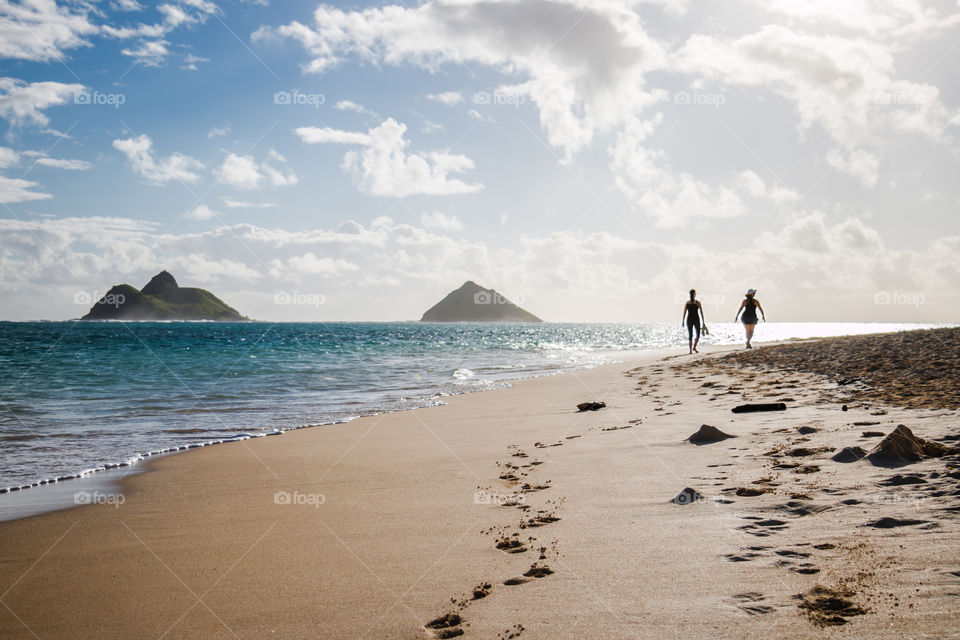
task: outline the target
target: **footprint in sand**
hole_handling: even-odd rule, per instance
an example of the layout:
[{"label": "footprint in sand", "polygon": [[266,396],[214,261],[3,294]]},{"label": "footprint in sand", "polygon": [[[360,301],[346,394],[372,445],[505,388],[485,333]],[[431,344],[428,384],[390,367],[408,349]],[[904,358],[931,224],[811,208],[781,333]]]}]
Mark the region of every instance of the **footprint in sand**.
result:
[{"label": "footprint in sand", "polygon": [[523,553],[529,550],[528,548],[523,542],[517,538],[518,534],[514,533],[512,537],[503,536],[496,541],[495,547],[500,550],[510,554]]},{"label": "footprint in sand", "polygon": [[497,640],[513,640],[519,637],[525,629],[522,624],[517,624],[512,627],[497,635]]},{"label": "footprint in sand", "polygon": [[766,596],[758,592],[747,592],[732,596],[730,600],[736,607],[749,615],[761,615],[771,613],[776,608],[768,604],[761,604],[766,600]]},{"label": "footprint in sand", "polygon": [[735,495],[742,497],[754,497],[762,495],[771,491],[770,489],[759,488],[751,487],[740,487],[735,489]]},{"label": "footprint in sand", "polygon": [[548,565],[540,565],[535,563],[521,576],[514,577],[504,581],[503,585],[512,586],[526,583],[532,580],[545,577],[554,573],[554,572]]},{"label": "footprint in sand", "polygon": [[866,610],[858,606],[851,599],[855,594],[847,589],[833,589],[817,584],[814,588],[800,596],[801,600],[799,607],[810,619],[813,623],[819,626],[833,626],[846,624],[850,617],[866,614]]},{"label": "footprint in sand", "polygon": [[819,568],[809,563],[804,563],[796,567],[792,567],[790,570],[796,573],[804,575],[811,575],[816,574],[820,572]]},{"label": "footprint in sand", "polygon": [[492,590],[492,584],[488,582],[482,582],[482,583],[474,587],[473,592],[472,600],[477,600],[482,599],[488,596]]},{"label": "footprint in sand", "polygon": [[536,516],[525,522],[521,523],[520,528],[537,528],[560,520],[560,518],[549,514],[545,514]]},{"label": "footprint in sand", "polygon": [[533,485],[526,483],[521,486],[521,492],[526,493],[541,491],[550,488],[550,482],[549,480],[544,483]]},{"label": "footprint in sand", "polygon": [[[768,519],[766,520],[761,520],[739,527],[739,529],[751,535],[758,537],[767,537],[789,527],[785,521],[774,519]],[[744,518],[747,519],[754,519],[752,518]]]},{"label": "footprint in sand", "polygon": [[425,627],[430,630],[435,638],[446,639],[462,636],[465,632],[461,627],[463,620],[459,614],[453,613],[448,613],[443,616],[437,618],[427,623]]}]

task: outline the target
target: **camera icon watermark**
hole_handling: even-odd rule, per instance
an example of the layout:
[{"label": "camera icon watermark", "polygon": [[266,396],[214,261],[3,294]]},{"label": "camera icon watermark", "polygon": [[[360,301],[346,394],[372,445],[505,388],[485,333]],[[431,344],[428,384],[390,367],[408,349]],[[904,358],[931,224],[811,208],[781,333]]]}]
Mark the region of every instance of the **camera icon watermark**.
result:
[{"label": "camera icon watermark", "polygon": [[500,105],[518,107],[526,102],[526,95],[518,92],[502,91],[496,91],[492,92],[484,91],[480,91],[473,94],[472,99],[473,104],[478,105]]},{"label": "camera icon watermark", "polygon": [[[511,304],[511,300],[502,294],[494,291],[479,291],[474,294],[473,301],[475,305],[500,305]],[[522,304],[523,297],[519,296],[514,298],[514,299],[518,300],[517,304]]]},{"label": "camera icon watermark", "polygon": [[117,309],[125,303],[125,295],[121,293],[108,293],[102,296],[95,292],[81,291],[76,291],[73,297],[74,304],[88,306],[94,304],[112,306]]},{"label": "camera icon watermark", "polygon": [[321,105],[325,104],[325,94],[303,93],[295,89],[291,91],[282,90],[273,94],[273,104],[280,105],[309,106],[319,109]]},{"label": "camera icon watermark", "polygon": [[313,306],[317,309],[327,301],[324,295],[315,293],[306,293],[294,291],[290,292],[284,291],[274,293],[274,303],[284,305],[294,305]]},{"label": "camera icon watermark", "polygon": [[96,491],[92,492],[84,491],[74,492],[73,500],[74,504],[79,505],[110,504],[116,508],[125,503],[125,496],[121,494],[107,494]]},{"label": "camera icon watermark", "polygon": [[898,92],[881,92],[874,95],[873,100],[874,104],[888,106],[913,106],[915,107],[924,105],[926,101],[926,97],[920,93]]},{"label": "camera icon watermark", "polygon": [[725,95],[720,93],[705,93],[697,92],[681,91],[673,94],[673,102],[677,105],[707,106],[718,108],[725,104],[726,100]]},{"label": "camera icon watermark", "polygon": [[874,304],[879,305],[902,305],[913,306],[917,309],[926,302],[925,296],[921,293],[912,292],[888,291],[878,291],[873,295]]},{"label": "camera icon watermark", "polygon": [[321,505],[325,504],[326,500],[325,495],[321,494],[302,493],[295,491],[291,493],[283,490],[274,493],[274,503],[278,505],[308,505],[317,508]]},{"label": "camera icon watermark", "polygon": [[74,104],[92,106],[111,106],[117,109],[126,102],[126,98],[125,94],[119,93],[102,93],[98,91],[89,92],[85,91],[74,94]]}]

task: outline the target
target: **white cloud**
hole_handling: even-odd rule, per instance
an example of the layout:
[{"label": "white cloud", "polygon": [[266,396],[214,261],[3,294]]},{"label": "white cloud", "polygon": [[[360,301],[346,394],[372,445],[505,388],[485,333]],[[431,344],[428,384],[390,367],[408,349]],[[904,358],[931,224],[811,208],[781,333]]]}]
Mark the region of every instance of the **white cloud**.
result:
[{"label": "white cloud", "polygon": [[141,11],[145,8],[136,0],[115,0],[112,4],[113,8],[120,11]]},{"label": "white cloud", "polygon": [[255,203],[244,201],[239,201],[222,196],[221,198],[227,208],[272,208],[278,206],[274,203]]},{"label": "white cloud", "polygon": [[527,80],[512,87],[537,105],[550,143],[562,150],[565,159],[586,146],[597,131],[608,131],[657,99],[645,91],[644,70],[659,67],[664,56],[663,48],[646,35],[640,15],[615,2],[593,3],[528,0],[521,2],[426,2],[412,8],[395,5],[350,12],[322,5],[314,13],[313,27],[297,22],[274,28],[261,28],[251,36],[255,42],[289,37],[301,43],[313,58],[304,69],[319,74],[349,58],[392,65],[411,64],[434,70],[443,65],[481,64]]},{"label": "white cloud", "polygon": [[82,171],[91,169],[94,166],[89,162],[76,159],[61,159],[46,157],[41,157],[35,162],[39,165],[67,170]]},{"label": "white cloud", "polygon": [[207,134],[207,138],[210,139],[216,137],[225,136],[231,132],[231,126],[229,123],[221,127],[213,127],[209,130]]},{"label": "white cloud", "polygon": [[481,189],[483,185],[465,183],[459,180],[450,178],[450,174],[461,173],[474,167],[473,161],[466,156],[449,154],[444,152],[410,153],[405,151],[410,142],[404,137],[406,126],[390,118],[366,133],[342,131],[328,128],[302,127],[294,131],[305,142],[311,144],[344,144],[359,145],[364,148],[360,151],[348,150],[341,165],[357,177],[362,191],[371,195],[395,197],[403,197],[416,194],[439,195],[474,193]]},{"label": "white cloud", "polygon": [[140,23],[135,26],[127,26],[115,27],[108,24],[102,26],[101,30],[107,36],[119,39],[126,39],[137,38],[152,39],[161,38],[181,26],[204,23],[209,16],[214,14],[219,10],[213,2],[190,0],[182,0],[178,3],[168,2],[159,5],[155,8],[160,15],[161,21],[152,24]]},{"label": "white cloud", "polygon": [[[199,232],[174,234],[145,221],[104,218],[73,218],[30,220],[0,219],[0,255],[4,256],[0,287],[6,293],[4,310],[21,308],[20,301],[42,293],[46,317],[75,317],[70,291],[80,287],[108,287],[118,281],[145,282],[163,264],[183,283],[214,283],[216,293],[246,314],[262,319],[292,319],[299,310],[273,304],[277,291],[317,292],[325,295],[324,319],[414,319],[451,289],[468,279],[525,297],[524,307],[550,320],[629,320],[673,317],[675,296],[696,284],[698,290],[726,296],[731,317],[746,285],[764,290],[764,305],[779,318],[813,319],[825,303],[844,301],[833,319],[872,320],[890,319],[889,313],[917,314],[916,308],[876,307],[871,296],[879,290],[924,292],[930,305],[921,318],[949,320],[960,296],[960,236],[944,236],[914,250],[891,248],[875,229],[854,218],[836,218],[815,212],[727,251],[683,242],[662,243],[625,239],[620,234],[576,229],[520,238],[515,249],[497,249],[475,239],[459,238],[387,219],[365,226],[350,220],[334,228],[291,231],[244,224],[218,226]],[[745,274],[743,264],[763,264],[763,269]],[[591,305],[582,305],[583,291],[590,291]]]},{"label": "white cloud", "polygon": [[[932,85],[897,78],[893,46],[868,38],[798,32],[781,25],[766,25],[757,32],[737,38],[723,38],[705,35],[693,35],[675,56],[675,68],[686,73],[732,85],[764,87],[789,100],[796,108],[801,134],[817,125],[821,126],[841,148],[830,152],[827,159],[831,165],[856,176],[867,186],[875,186],[879,159],[873,150],[882,146],[889,137],[898,132],[918,133],[932,140],[939,140],[948,122],[948,112],[940,100],[938,89]],[[835,3],[838,10],[830,15],[839,19],[840,14],[854,16],[869,13],[890,17],[876,9],[868,11],[861,2],[855,9],[843,3]],[[802,8],[798,4],[781,2],[779,8],[793,7],[798,11],[833,12],[820,3]],[[904,0],[900,7],[917,4]]]},{"label": "white cloud", "polygon": [[98,32],[98,27],[90,21],[87,14],[89,5],[71,6],[51,0],[33,0],[16,2],[8,1],[0,2],[0,58],[11,58],[42,62],[65,59],[65,51],[89,45],[85,38]]},{"label": "white cloud", "polygon": [[211,219],[218,216],[219,214],[211,209],[205,204],[200,203],[187,213],[186,217],[191,219],[203,221]]},{"label": "white cloud", "polygon": [[478,111],[474,109],[470,109],[467,113],[468,116],[479,121],[484,122],[491,123],[495,123],[495,119],[488,114],[483,114]]},{"label": "white cloud", "polygon": [[377,113],[358,103],[348,100],[340,100],[334,106],[334,108],[341,111],[349,111],[365,115],[378,117]]},{"label": "white cloud", "polygon": [[736,178],[736,183],[739,189],[745,193],[755,198],[766,199],[778,204],[788,204],[797,202],[800,198],[799,194],[793,190],[778,186],[772,187],[768,187],[760,177],[754,171],[748,170],[738,174]]},{"label": "white cloud", "polygon": [[878,183],[879,160],[876,156],[862,149],[853,150],[847,153],[840,149],[831,149],[826,157],[828,163],[837,170],[848,174],[856,178],[866,187],[871,188]]},{"label": "white cloud", "polygon": [[197,70],[198,68],[197,63],[210,62],[210,58],[205,58],[192,54],[188,54],[184,59],[184,64],[180,67],[185,70]]},{"label": "white cloud", "polygon": [[725,187],[714,187],[700,181],[688,173],[671,171],[666,164],[662,153],[644,147],[645,140],[662,122],[659,116],[653,120],[633,123],[624,129],[611,147],[611,167],[616,176],[616,184],[631,201],[636,208],[651,218],[659,228],[679,228],[690,222],[738,217],[746,214],[746,209],[738,194],[732,189]]},{"label": "white cloud", "polygon": [[22,179],[0,176],[0,203],[12,203],[46,199],[53,197],[49,194],[33,191],[39,185],[34,182]]},{"label": "white cloud", "polygon": [[41,126],[47,125],[50,121],[43,112],[47,108],[64,104],[71,98],[86,89],[82,84],[67,84],[49,81],[28,83],[15,78],[3,77],[0,81],[0,115],[15,125],[31,123]]},{"label": "white cloud", "polygon": [[425,212],[420,215],[420,222],[425,228],[436,229],[447,231],[458,231],[464,229],[461,221],[455,216],[449,215],[439,212]]},{"label": "white cloud", "polygon": [[0,168],[5,168],[16,164],[19,160],[19,154],[13,149],[0,146]]},{"label": "white cloud", "polygon": [[312,252],[307,252],[302,255],[293,256],[285,262],[281,260],[273,260],[271,264],[271,275],[281,278],[293,272],[302,275],[317,276],[340,277],[349,272],[356,272],[360,270],[359,266],[346,260],[327,257],[318,257]]},{"label": "white cloud", "polygon": [[295,128],[295,133],[300,137],[303,142],[310,144],[323,144],[327,143],[344,144],[370,145],[372,139],[370,135],[365,133],[343,131],[330,128],[306,127]]},{"label": "white cloud", "polygon": [[156,184],[162,184],[175,180],[191,183],[197,181],[201,175],[197,172],[205,166],[196,159],[180,153],[173,153],[165,159],[156,159],[152,148],[153,142],[149,136],[143,134],[134,138],[113,140],[113,146],[127,156],[133,170],[150,182]]},{"label": "white cloud", "polygon": [[167,46],[169,42],[162,40],[140,42],[139,46],[135,48],[126,48],[121,51],[122,54],[134,58],[140,63],[146,66],[155,67],[161,66],[166,59],[171,54]]},{"label": "white cloud", "polygon": [[960,13],[942,14],[936,9],[918,0],[846,0],[842,3],[826,0],[757,0],[766,10],[777,13],[797,21],[811,24],[821,28],[833,26],[864,33],[872,37],[892,41],[899,45],[919,37],[928,38],[936,37],[941,32],[960,23]]},{"label": "white cloud", "polygon": [[434,101],[440,102],[448,106],[453,106],[464,101],[464,97],[460,92],[454,91],[447,91],[436,94],[428,94],[427,98]]},{"label": "white cloud", "polygon": [[[298,180],[297,176],[290,170],[284,172],[275,168],[266,161],[258,163],[252,155],[239,155],[231,153],[227,155],[222,164],[216,173],[220,182],[241,190],[255,190],[268,186],[281,187],[296,184]],[[270,158],[276,162],[285,163],[285,158],[271,149],[269,153]]]}]

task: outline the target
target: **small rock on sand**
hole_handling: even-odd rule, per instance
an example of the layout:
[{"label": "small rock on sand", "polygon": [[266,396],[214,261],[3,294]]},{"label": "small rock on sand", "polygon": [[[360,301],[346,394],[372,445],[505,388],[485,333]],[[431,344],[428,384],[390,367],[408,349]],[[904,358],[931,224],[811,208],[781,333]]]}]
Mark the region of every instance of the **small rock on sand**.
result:
[{"label": "small rock on sand", "polygon": [[578,404],[577,407],[579,411],[595,411],[600,409],[606,407],[605,402],[599,401],[600,402],[595,401],[593,402],[586,402]]},{"label": "small rock on sand", "polygon": [[700,428],[697,432],[689,436],[687,440],[692,443],[698,445],[718,442],[735,436],[726,433],[713,426],[704,424]]},{"label": "small rock on sand", "polygon": [[867,453],[864,449],[858,446],[852,447],[845,447],[839,452],[832,457],[833,461],[844,463],[850,463],[855,462],[865,457]]}]

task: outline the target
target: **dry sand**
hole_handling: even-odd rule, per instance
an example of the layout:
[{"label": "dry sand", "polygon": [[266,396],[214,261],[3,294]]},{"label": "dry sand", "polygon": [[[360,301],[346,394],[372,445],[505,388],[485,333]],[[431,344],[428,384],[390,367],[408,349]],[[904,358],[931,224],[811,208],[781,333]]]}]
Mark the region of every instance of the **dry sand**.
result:
[{"label": "dry sand", "polygon": [[[819,374],[741,368],[716,361],[728,348],[697,356],[651,354],[635,362],[516,383],[512,388],[452,398],[446,406],[361,419],[350,423],[197,450],[151,462],[151,472],[127,479],[123,505],[96,505],[0,524],[0,638],[29,638],[468,638],[950,638],[960,629],[959,458],[950,448],[960,433],[955,410],[903,408],[862,401],[850,384],[840,386]],[[882,452],[920,451],[919,462],[832,461],[844,446],[872,452],[883,438],[901,424],[925,441],[889,441]],[[785,401],[786,412],[731,414],[737,403]],[[695,444],[687,440],[707,423],[733,438]],[[577,402],[605,400],[599,412],[576,412]],[[750,355],[761,366],[769,346]]]}]

